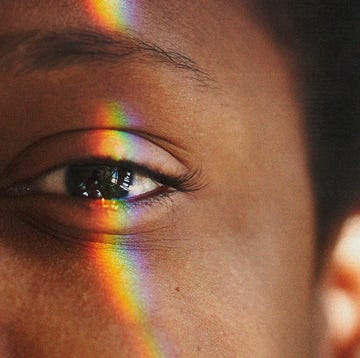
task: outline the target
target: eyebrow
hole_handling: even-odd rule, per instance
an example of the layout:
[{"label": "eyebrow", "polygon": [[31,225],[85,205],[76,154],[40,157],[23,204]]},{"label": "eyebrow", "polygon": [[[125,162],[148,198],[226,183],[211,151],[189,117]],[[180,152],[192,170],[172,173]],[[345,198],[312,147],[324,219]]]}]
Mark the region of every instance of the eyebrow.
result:
[{"label": "eyebrow", "polygon": [[0,71],[7,71],[15,67],[16,73],[26,73],[44,70],[60,69],[75,65],[81,65],[93,63],[116,63],[131,56],[138,61],[143,62],[161,63],[169,65],[175,69],[186,71],[194,78],[204,84],[212,80],[208,73],[189,57],[173,49],[164,49],[155,43],[143,40],[135,36],[119,33],[110,33],[93,30],[75,30],[69,30],[45,32],[38,30],[0,35]]}]

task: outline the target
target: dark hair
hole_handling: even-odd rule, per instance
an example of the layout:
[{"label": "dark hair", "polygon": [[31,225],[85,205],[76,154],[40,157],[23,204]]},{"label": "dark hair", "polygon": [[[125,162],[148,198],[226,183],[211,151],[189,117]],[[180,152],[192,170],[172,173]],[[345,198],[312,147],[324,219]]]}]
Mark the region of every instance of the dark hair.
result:
[{"label": "dark hair", "polygon": [[360,208],[360,101],[359,97],[360,77],[360,29],[359,24],[360,2],[356,0],[323,1],[319,0],[298,1],[288,0],[254,0],[249,2],[251,9],[272,32],[276,41],[294,54],[303,79],[300,90],[305,109],[307,138],[309,145],[309,166],[313,181],[313,186],[316,203],[319,240],[318,247],[321,251],[326,248],[331,238],[344,218],[349,212]]}]

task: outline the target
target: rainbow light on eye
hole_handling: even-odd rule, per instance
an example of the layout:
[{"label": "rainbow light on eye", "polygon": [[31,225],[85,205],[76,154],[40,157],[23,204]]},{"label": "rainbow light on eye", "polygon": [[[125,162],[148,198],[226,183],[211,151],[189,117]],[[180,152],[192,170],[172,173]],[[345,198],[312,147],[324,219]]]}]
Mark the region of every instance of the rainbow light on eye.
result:
[{"label": "rainbow light on eye", "polygon": [[[117,319],[121,325],[121,329],[127,330],[126,334],[136,357],[152,358],[165,357],[165,353],[161,349],[157,339],[150,326],[147,312],[150,306],[147,284],[149,280],[147,272],[144,254],[136,245],[131,245],[131,238],[123,239],[123,242],[109,244],[109,237],[99,235],[98,241],[107,243],[92,246],[89,253],[89,257],[95,267],[101,286],[104,291]],[[135,118],[125,114],[123,107],[119,103],[101,103],[95,115],[96,121],[104,128],[126,128],[132,123],[136,122]],[[139,149],[134,139],[130,139],[128,134],[124,131],[118,131],[115,137],[100,136],[96,145],[107,153],[111,152],[114,160],[122,160],[121,153],[136,153]],[[130,226],[134,213],[130,214],[121,201],[110,201],[100,200],[95,203],[101,213],[109,209],[117,214],[108,217],[100,218],[103,223],[109,221],[109,226],[113,227]],[[120,146],[121,150],[117,151]]]},{"label": "rainbow light on eye", "polygon": [[129,139],[129,134],[125,131],[130,127],[130,123],[133,128],[137,123],[136,117],[125,114],[125,111],[119,103],[115,102],[104,102],[97,110],[95,117],[95,121],[100,127],[113,128],[116,130],[116,136],[112,135],[112,139],[110,139],[106,136],[100,136],[96,144],[96,146],[106,152],[112,152],[112,159],[116,161],[120,161],[124,159],[120,153],[135,154],[140,151],[136,142],[136,141]]},{"label": "rainbow light on eye", "polygon": [[134,17],[134,4],[135,0],[85,0],[85,7],[90,16],[95,22],[99,26],[104,28],[110,30],[126,31],[127,26],[134,23],[133,19]]}]

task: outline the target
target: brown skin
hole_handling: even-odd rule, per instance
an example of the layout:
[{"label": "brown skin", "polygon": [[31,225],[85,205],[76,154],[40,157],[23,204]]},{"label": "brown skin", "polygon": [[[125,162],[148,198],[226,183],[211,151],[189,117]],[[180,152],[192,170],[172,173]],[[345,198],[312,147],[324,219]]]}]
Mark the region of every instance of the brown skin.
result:
[{"label": "brown skin", "polygon": [[[192,58],[209,73],[213,81],[202,87],[184,71],[162,64],[127,60],[117,64],[90,64],[17,75],[12,71],[1,73],[0,90],[0,171],[22,150],[41,137],[68,130],[103,126],[94,117],[94,112],[101,100],[124,101],[141,114],[142,122],[131,130],[163,137],[166,141],[155,141],[192,169],[201,168],[202,176],[197,179],[203,187],[193,194],[176,193],[169,204],[172,215],[164,215],[159,207],[150,208],[154,214],[145,227],[167,227],[148,234],[146,246],[141,250],[147,261],[147,278],[153,297],[153,305],[148,311],[148,327],[171,346],[173,356],[190,357],[308,357],[313,355],[311,326],[314,289],[314,205],[307,166],[301,108],[296,95],[296,74],[290,62],[281,50],[243,8],[230,2],[208,1],[200,6],[192,1],[143,1],[136,3],[137,22],[133,29],[163,47],[176,49]],[[89,242],[79,245],[51,238],[18,218],[19,211],[38,212],[38,220],[49,211],[50,200],[19,200],[4,197],[0,202],[1,228],[0,253],[0,325],[3,331],[3,346],[20,357],[96,357],[141,356],[133,337],[142,330],[141,325],[119,320],[86,251]],[[98,27],[84,10],[81,1],[54,1],[44,7],[36,1],[12,1],[3,4],[0,33],[38,29],[47,30],[71,28]],[[55,141],[45,149],[57,159],[61,160],[61,145]],[[70,215],[62,204],[56,208],[66,223]],[[33,159],[33,167],[43,165],[41,157]],[[112,250],[111,246],[98,246],[96,250]],[[6,174],[0,178],[0,186],[5,180]]]}]

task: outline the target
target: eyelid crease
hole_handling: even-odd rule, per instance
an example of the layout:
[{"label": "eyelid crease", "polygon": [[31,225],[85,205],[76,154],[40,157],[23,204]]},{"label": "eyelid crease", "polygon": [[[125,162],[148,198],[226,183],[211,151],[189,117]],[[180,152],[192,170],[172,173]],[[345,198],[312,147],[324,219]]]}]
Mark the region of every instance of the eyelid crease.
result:
[{"label": "eyelid crease", "polygon": [[[131,133],[109,130],[90,130],[71,132],[66,132],[48,137],[30,145],[10,163],[2,173],[4,179],[0,181],[0,186],[5,187],[17,182],[29,179],[29,171],[33,171],[31,177],[36,177],[48,170],[46,169],[64,166],[72,162],[78,162],[96,158],[100,161],[111,159],[114,162],[133,162],[141,166],[142,165],[154,171],[160,171],[169,176],[177,176],[189,172],[189,169],[181,163],[169,152],[155,144],[141,137]],[[49,150],[49,146],[61,148],[60,153],[54,149]],[[53,158],[61,154],[61,160]],[[41,162],[38,162],[38,158],[41,158]]]},{"label": "eyelid crease", "polygon": [[[185,167],[189,169],[189,160],[184,159],[175,153],[180,151],[183,157],[188,157],[190,156],[186,148],[180,144],[168,138],[165,138],[159,135],[151,134],[141,130],[137,129],[136,130],[127,128],[113,127],[106,126],[108,127],[89,127],[66,130],[58,132],[38,138],[35,141],[21,149],[4,167],[0,172],[0,184],[2,179],[8,176],[7,172],[17,165],[17,162],[23,154],[46,141],[53,139],[59,136],[71,135],[79,133],[95,131],[113,131],[117,133],[132,134],[147,140],[170,154]],[[175,149],[173,150],[168,150],[169,146]],[[165,146],[161,144],[165,142]]]}]

